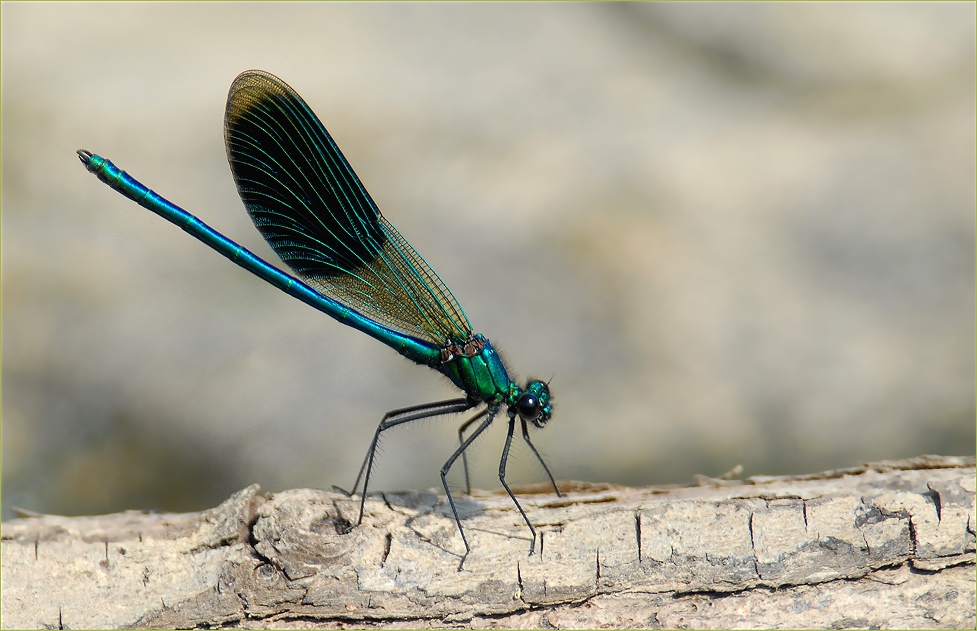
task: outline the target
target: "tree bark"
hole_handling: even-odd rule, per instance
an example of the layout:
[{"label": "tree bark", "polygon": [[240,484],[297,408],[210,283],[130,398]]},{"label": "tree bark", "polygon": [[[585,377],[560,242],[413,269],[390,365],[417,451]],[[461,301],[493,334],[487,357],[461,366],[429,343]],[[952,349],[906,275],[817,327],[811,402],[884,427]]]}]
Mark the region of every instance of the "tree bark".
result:
[{"label": "tree bark", "polygon": [[377,494],[368,498],[363,524],[343,534],[358,513],[358,500],[333,492],[302,489],[262,495],[256,484],[239,492],[214,509],[190,514],[125,513],[94,517],[31,516],[2,524],[2,628],[322,627],[621,628],[975,628],[975,458],[926,456],[804,476],[725,480],[700,477],[698,486],[634,488],[566,482],[562,499],[541,485],[514,489],[539,535],[531,557],[529,530],[505,493],[476,492],[457,501],[472,551],[458,570],[464,547],[445,500],[433,491]]}]

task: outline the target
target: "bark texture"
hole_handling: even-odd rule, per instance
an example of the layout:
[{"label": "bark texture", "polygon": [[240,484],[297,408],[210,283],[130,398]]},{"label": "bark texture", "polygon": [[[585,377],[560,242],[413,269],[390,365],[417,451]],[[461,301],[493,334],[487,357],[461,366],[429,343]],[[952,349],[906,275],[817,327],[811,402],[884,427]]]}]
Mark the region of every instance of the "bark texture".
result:
[{"label": "bark texture", "polygon": [[505,494],[478,492],[458,502],[473,551],[458,571],[463,546],[447,505],[435,491],[371,495],[363,525],[343,535],[344,526],[357,517],[358,501],[333,492],[302,489],[263,495],[256,485],[240,491],[216,508],[194,514],[149,514],[133,512],[94,517],[35,516],[7,521],[2,528],[2,627],[7,628],[315,627],[628,628],[975,628],[975,481],[974,458],[928,456],[803,476],[720,480],[700,477],[697,486],[634,488],[565,482],[566,497],[560,499],[541,486],[516,490],[540,535],[531,557],[529,531]]}]

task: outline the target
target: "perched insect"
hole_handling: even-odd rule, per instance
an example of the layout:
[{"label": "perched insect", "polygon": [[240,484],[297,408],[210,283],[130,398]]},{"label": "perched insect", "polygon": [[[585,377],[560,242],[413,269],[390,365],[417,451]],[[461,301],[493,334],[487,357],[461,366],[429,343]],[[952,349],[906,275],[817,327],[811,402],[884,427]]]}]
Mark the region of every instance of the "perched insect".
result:
[{"label": "perched insect", "polygon": [[[445,476],[460,455],[463,459],[466,483],[469,487],[465,451],[504,408],[508,417],[508,432],[499,467],[499,479],[532,532],[531,555],[535,548],[536,532],[505,479],[507,460],[517,421],[521,435],[543,467],[558,496],[557,484],[531,441],[528,425],[541,428],[552,418],[552,397],[547,382],[532,379],[523,387],[514,382],[488,339],[474,331],[465,313],[444,283],[392,224],[386,220],[328,132],[303,99],[280,79],[266,72],[251,69],[237,76],[230,89],[225,114],[225,139],[229,163],[239,193],[252,220],[270,246],[296,276],[282,272],[154,192],[105,159],[82,149],[77,153],[88,170],[116,191],[178,226],[240,266],[292,296],[347,325],[370,335],[414,362],[440,371],[465,393],[463,397],[397,409],[382,416],[350,495],[364,482],[357,526],[362,522],[368,484],[380,435],[391,427],[434,416],[464,412],[485,406],[459,428],[459,446],[439,471],[454,517],[466,549],[462,564],[470,549]],[[478,423],[466,438],[465,431]]]}]

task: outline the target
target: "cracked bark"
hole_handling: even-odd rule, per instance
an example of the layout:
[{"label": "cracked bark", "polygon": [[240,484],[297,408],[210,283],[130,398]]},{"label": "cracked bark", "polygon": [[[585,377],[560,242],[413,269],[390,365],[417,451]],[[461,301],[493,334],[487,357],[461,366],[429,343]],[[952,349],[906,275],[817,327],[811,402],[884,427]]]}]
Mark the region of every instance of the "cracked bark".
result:
[{"label": "cracked bark", "polygon": [[479,492],[458,502],[473,549],[460,572],[456,569],[464,548],[443,498],[433,492],[387,493],[369,498],[364,524],[343,535],[343,525],[357,514],[358,500],[331,492],[298,489],[264,496],[252,485],[213,509],[194,514],[146,514],[134,512],[95,517],[34,516],[2,524],[2,624],[4,628],[235,627],[337,627],[342,626],[566,628],[779,628],[975,628],[975,459],[931,456],[796,477],[754,477],[742,481],[699,478],[699,486],[638,488],[566,483],[566,498],[557,498],[542,486],[515,490],[540,534],[537,555],[527,557],[528,531],[505,494]]}]

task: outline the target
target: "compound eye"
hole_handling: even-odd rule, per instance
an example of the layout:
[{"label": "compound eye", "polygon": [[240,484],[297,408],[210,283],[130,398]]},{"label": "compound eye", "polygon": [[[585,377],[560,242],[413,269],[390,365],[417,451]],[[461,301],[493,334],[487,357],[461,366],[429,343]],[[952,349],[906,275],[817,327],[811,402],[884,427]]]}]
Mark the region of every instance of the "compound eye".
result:
[{"label": "compound eye", "polygon": [[541,413],[541,405],[538,397],[531,393],[526,392],[519,397],[516,404],[516,408],[519,415],[523,420],[530,421],[534,421],[538,419]]}]

